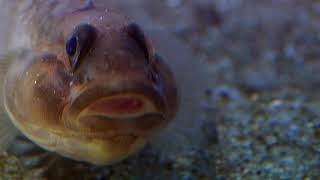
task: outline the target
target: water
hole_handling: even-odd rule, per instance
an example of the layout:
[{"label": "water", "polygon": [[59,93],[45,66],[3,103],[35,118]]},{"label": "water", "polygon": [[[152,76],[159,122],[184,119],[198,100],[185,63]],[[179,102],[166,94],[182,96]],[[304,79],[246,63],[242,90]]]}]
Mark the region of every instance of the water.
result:
[{"label": "water", "polygon": [[[317,72],[320,68],[319,57],[320,42],[319,37],[320,3],[310,0],[300,1],[296,0],[284,1],[252,0],[232,1],[218,0],[214,2],[201,2],[208,6],[205,18],[198,11],[199,6],[193,0],[175,1],[158,1],[138,0],[128,2],[124,0],[120,2],[132,8],[126,9],[136,17],[148,15],[152,20],[192,49],[206,64],[203,70],[209,70],[211,74],[208,86],[213,102],[203,106],[204,113],[199,115],[199,120],[190,128],[204,125],[205,137],[201,144],[182,153],[176,152],[167,154],[164,147],[160,154],[157,145],[148,145],[143,151],[120,163],[105,167],[98,167],[65,159],[58,156],[56,162],[50,165],[48,177],[52,179],[209,179],[280,179],[315,179],[320,176],[320,157],[319,150],[320,142],[319,127],[320,119],[319,86],[320,80]],[[9,179],[27,177],[32,179],[33,175],[31,171],[21,166],[21,159],[10,155],[3,155],[0,159],[0,178]],[[192,140],[202,137],[197,134],[182,134],[178,145],[190,147],[195,144]],[[219,16],[221,24],[212,23],[209,14]],[[190,69],[187,73],[190,77],[199,75]],[[138,19],[142,24],[147,21],[142,17]],[[191,142],[181,140],[191,138]],[[200,131],[181,131],[183,132],[201,132]],[[202,97],[206,101],[209,96]],[[211,119],[203,122],[202,119]],[[192,92],[192,86],[188,91]]]}]

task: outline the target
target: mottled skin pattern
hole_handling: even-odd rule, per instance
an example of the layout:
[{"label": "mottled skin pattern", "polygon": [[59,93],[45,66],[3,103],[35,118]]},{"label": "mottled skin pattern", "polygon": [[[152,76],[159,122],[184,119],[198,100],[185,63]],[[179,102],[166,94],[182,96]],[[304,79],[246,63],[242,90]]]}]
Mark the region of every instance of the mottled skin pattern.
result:
[{"label": "mottled skin pattern", "polygon": [[[12,12],[20,14],[11,16],[16,17],[13,27],[22,33],[18,37],[13,31],[10,48],[22,47],[27,50],[15,59],[8,71],[4,85],[4,93],[5,107],[13,122],[27,137],[45,149],[57,152],[62,155],[76,160],[85,161],[95,164],[110,164],[123,159],[140,149],[156,131],[164,127],[173,119],[178,108],[178,96],[174,79],[168,67],[156,53],[147,37],[144,37],[142,30],[127,17],[110,9],[109,2],[102,5],[79,0],[67,1],[57,0],[11,1],[3,1],[5,6],[16,9]],[[90,46],[90,50],[77,63],[77,68],[72,69],[69,56],[65,49],[67,42],[75,28],[81,24],[89,24],[96,29],[97,38]]]}]

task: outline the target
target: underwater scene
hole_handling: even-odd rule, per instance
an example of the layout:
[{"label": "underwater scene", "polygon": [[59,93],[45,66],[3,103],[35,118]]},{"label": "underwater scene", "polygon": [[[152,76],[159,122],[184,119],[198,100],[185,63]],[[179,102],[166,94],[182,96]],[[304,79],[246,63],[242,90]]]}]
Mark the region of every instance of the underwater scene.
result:
[{"label": "underwater scene", "polygon": [[320,2],[311,0],[113,0],[0,0],[0,165],[0,180],[181,180],[270,180],[313,180],[320,179],[320,94],[320,77],[317,72],[320,67]]}]

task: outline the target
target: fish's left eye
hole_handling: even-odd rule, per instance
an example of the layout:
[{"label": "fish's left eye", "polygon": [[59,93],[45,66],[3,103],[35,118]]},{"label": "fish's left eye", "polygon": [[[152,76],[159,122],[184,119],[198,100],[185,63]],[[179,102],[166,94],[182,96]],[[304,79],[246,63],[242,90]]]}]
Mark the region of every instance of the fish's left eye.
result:
[{"label": "fish's left eye", "polygon": [[67,40],[65,48],[66,48],[66,52],[69,57],[69,62],[73,71],[76,69],[81,60],[89,51],[93,45],[95,41],[97,36],[97,32],[95,27],[89,24],[81,24],[76,27]]}]

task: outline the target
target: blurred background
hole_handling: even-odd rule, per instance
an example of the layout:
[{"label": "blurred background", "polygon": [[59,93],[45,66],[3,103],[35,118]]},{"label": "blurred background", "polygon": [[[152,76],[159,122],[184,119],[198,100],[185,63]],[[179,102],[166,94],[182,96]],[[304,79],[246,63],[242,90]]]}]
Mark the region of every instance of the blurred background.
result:
[{"label": "blurred background", "polygon": [[[218,133],[218,143],[216,153],[216,179],[316,179],[320,177],[320,109],[319,98],[320,78],[318,74],[320,66],[320,35],[320,2],[309,0],[199,0],[175,0],[149,1],[145,0],[141,5],[154,21],[161,23],[166,29],[174,33],[178,38],[191,47],[205,61],[210,72],[210,77],[213,81],[207,93],[213,101],[213,105],[208,105],[212,112],[211,116],[215,119]],[[190,173],[187,179],[198,179],[197,173]],[[202,167],[205,172],[211,168]]]},{"label": "blurred background", "polygon": [[[317,179],[320,175],[320,97],[318,93],[320,89],[320,50],[320,2],[308,0],[168,0],[131,0],[132,8],[140,8],[155,22],[174,35],[186,45],[190,46],[196,55],[205,62],[212,83],[206,91],[207,96],[211,103],[203,105],[208,114],[215,122],[207,123],[203,132],[207,134],[209,140],[208,144],[187,154],[178,155],[172,159],[165,159],[158,157],[156,153],[147,149],[137,156],[109,168],[93,167],[83,164],[74,165],[66,160],[56,163],[53,177],[61,177],[92,179],[181,179],[185,180],[206,179],[285,179]],[[17,165],[19,161],[14,157],[4,157],[0,160],[6,165],[0,167],[2,172],[10,174],[24,173],[28,171]]]}]

